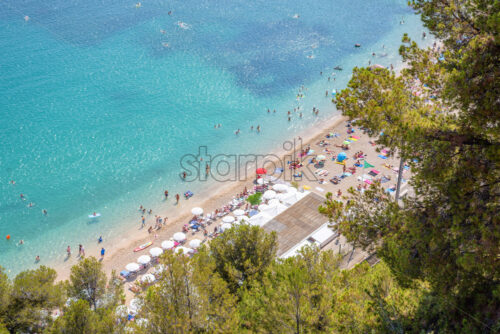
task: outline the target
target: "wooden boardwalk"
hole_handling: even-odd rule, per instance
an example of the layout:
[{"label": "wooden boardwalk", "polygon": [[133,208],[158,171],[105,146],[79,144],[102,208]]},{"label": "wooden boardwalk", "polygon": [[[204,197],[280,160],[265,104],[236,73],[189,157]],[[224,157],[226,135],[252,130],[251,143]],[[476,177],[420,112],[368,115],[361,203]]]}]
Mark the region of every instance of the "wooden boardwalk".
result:
[{"label": "wooden boardwalk", "polygon": [[268,232],[276,231],[278,238],[278,247],[277,256],[279,257],[315,231],[328,221],[327,217],[319,213],[318,209],[320,205],[324,203],[325,198],[315,193],[311,192],[285,211],[263,226],[264,230]]}]

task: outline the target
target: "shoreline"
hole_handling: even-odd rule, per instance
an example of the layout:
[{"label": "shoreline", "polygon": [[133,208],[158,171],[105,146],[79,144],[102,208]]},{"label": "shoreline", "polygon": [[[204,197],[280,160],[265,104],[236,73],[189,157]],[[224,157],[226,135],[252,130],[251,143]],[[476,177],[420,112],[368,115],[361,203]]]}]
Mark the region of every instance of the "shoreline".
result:
[{"label": "shoreline", "polygon": [[[132,250],[139,245],[149,241],[153,241],[153,247],[158,246],[162,241],[170,239],[175,232],[182,231],[182,227],[192,217],[191,209],[197,206],[203,208],[205,212],[211,212],[231,201],[234,195],[242,191],[245,186],[249,189],[253,188],[255,166],[248,166],[246,171],[240,165],[238,171],[248,172],[244,179],[229,182],[221,186],[220,182],[210,179],[210,184],[203,186],[201,191],[188,200],[180,199],[179,204],[154,213],[162,217],[169,216],[168,222],[160,230],[156,230],[149,234],[146,228],[138,229],[131,229],[127,237],[107,242],[103,245],[106,250],[106,255],[102,262],[104,270],[108,276],[115,270],[119,272],[128,262],[135,262],[136,258],[143,254],[148,254],[149,248],[136,253]],[[324,135],[347,119],[336,112],[318,124],[314,124],[298,133],[292,140],[298,137],[302,138],[302,146],[312,145],[326,136]],[[70,260],[60,263],[52,264],[52,266],[58,273],[57,281],[69,279],[71,267],[79,262],[74,255]],[[269,151],[264,155],[278,157],[282,162],[290,152],[282,147]],[[92,256],[99,258],[101,244],[86,247],[86,256]],[[199,232],[196,237],[203,239],[203,235]],[[159,235],[157,239],[153,238],[155,234]],[[188,238],[195,234],[190,232]]]}]

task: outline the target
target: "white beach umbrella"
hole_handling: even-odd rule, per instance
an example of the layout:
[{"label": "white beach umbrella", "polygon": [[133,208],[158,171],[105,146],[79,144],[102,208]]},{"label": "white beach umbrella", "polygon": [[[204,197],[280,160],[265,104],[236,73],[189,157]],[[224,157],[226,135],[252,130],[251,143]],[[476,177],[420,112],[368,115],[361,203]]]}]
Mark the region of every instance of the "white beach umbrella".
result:
[{"label": "white beach umbrella", "polygon": [[265,193],[264,191],[263,198],[269,200],[275,198],[277,194],[276,193],[275,191],[271,190],[267,190]]},{"label": "white beach umbrella", "polygon": [[163,249],[158,247],[155,247],[150,250],[150,255],[154,257],[158,257],[159,256],[163,253]]},{"label": "white beach umbrella", "polygon": [[250,224],[256,226],[261,226],[261,227],[271,220],[272,220],[273,217],[272,217],[267,214],[263,212],[260,212],[260,213],[250,218],[249,221]]},{"label": "white beach umbrella", "polygon": [[315,158],[317,158],[317,160],[321,161],[322,160],[326,160],[326,156],[324,155],[319,155]]},{"label": "white beach umbrella", "polygon": [[248,221],[250,218],[248,216],[244,215],[240,216],[238,216],[236,217],[236,221],[234,222],[239,222],[237,223],[244,221]]},{"label": "white beach umbrella", "polygon": [[121,317],[127,317],[129,312],[129,310],[127,306],[125,305],[120,305],[116,307],[115,312],[116,316]]},{"label": "white beach umbrella", "polygon": [[236,216],[240,216],[245,215],[245,211],[241,209],[237,209],[233,211],[233,214]]},{"label": "white beach umbrella", "polygon": [[184,253],[182,254],[186,255],[192,252],[192,249],[185,247],[181,246],[179,247],[174,251],[177,253]]},{"label": "white beach umbrella", "polygon": [[166,250],[169,249],[173,248],[175,245],[174,241],[170,240],[166,240],[161,243],[161,247]]},{"label": "white beach umbrella", "polygon": [[229,223],[229,224],[234,222],[235,220],[236,219],[232,216],[226,216],[222,218],[222,221],[225,223]]},{"label": "white beach umbrella", "polygon": [[152,274],[146,274],[142,276],[140,280],[141,280],[142,283],[153,283],[156,279],[154,275]]},{"label": "white beach umbrella", "polygon": [[280,201],[284,201],[282,200],[287,197],[288,195],[289,197],[289,193],[281,193],[277,195],[276,198],[277,199]]},{"label": "white beach umbrella", "polygon": [[176,241],[181,242],[185,240],[186,240],[186,236],[185,234],[181,232],[178,232],[173,235],[173,239]]},{"label": "white beach umbrella", "polygon": [[281,192],[286,192],[286,191],[288,187],[284,184],[274,184],[276,185],[272,185],[274,186],[272,187],[274,191]]},{"label": "white beach umbrella", "polygon": [[280,204],[280,200],[276,198],[272,199],[268,202],[269,207],[270,206],[271,207],[278,206],[276,205]]},{"label": "white beach umbrella", "polygon": [[203,209],[199,207],[194,207],[191,211],[192,214],[198,216],[203,214]]},{"label": "white beach umbrella", "polygon": [[257,178],[257,184],[262,185],[264,184],[264,179],[263,178],[259,178],[258,180]]},{"label": "white beach umbrella", "polygon": [[201,240],[197,239],[192,239],[191,241],[190,239],[189,245],[191,248],[196,249],[200,247],[202,242]]},{"label": "white beach umbrella", "polygon": [[139,264],[135,263],[130,263],[125,266],[126,270],[130,272],[134,272],[138,270],[139,270],[140,267]]},{"label": "white beach umbrella", "polygon": [[292,194],[297,192],[298,191],[297,188],[293,187],[288,187],[287,192],[287,194]]},{"label": "white beach umbrella", "polygon": [[269,205],[265,204],[262,204],[258,206],[258,210],[261,211],[265,210],[269,208]]},{"label": "white beach umbrella", "polygon": [[276,205],[272,206],[268,209],[262,212],[272,217],[274,217],[278,215],[284,211],[288,208],[287,206],[280,203],[279,203]]},{"label": "white beach umbrella", "polygon": [[222,231],[224,232],[226,230],[231,228],[232,226],[231,224],[227,223],[223,223],[222,225],[221,223],[221,227],[220,225]]},{"label": "white beach umbrella", "polygon": [[138,258],[137,262],[140,264],[144,264],[143,265],[147,264],[151,261],[151,257],[147,255],[142,255]]},{"label": "white beach umbrella", "polygon": [[141,299],[135,298],[131,300],[129,306],[129,310],[134,313],[137,313],[140,309],[142,305]]},{"label": "white beach umbrella", "polygon": [[166,240],[161,243],[161,248],[166,249],[174,248],[175,244],[172,240]]},{"label": "white beach umbrella", "polygon": [[153,274],[160,274],[165,271],[166,267],[164,266],[166,265],[160,264],[156,266],[155,266],[152,271]]}]

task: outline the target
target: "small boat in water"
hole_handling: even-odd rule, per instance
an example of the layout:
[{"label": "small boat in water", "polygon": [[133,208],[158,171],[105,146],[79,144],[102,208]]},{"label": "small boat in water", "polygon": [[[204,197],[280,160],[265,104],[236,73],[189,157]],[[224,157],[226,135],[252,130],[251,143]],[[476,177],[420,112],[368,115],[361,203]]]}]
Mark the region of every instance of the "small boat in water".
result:
[{"label": "small boat in water", "polygon": [[334,70],[341,71],[344,69],[339,65],[335,67]]},{"label": "small boat in water", "polygon": [[357,48],[361,47],[361,44],[357,43],[353,46],[355,46]]}]

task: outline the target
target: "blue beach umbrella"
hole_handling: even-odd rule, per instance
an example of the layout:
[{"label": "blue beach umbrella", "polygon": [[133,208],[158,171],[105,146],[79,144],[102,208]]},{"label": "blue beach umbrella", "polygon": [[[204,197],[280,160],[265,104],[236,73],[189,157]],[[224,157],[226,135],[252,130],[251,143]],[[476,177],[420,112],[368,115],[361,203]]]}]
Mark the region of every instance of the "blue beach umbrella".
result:
[{"label": "blue beach umbrella", "polygon": [[344,161],[347,157],[346,153],[344,152],[340,152],[337,156],[337,160],[340,162]]}]

